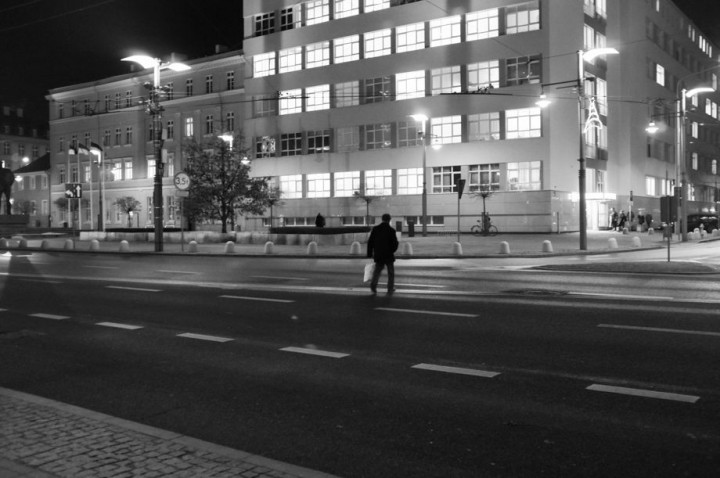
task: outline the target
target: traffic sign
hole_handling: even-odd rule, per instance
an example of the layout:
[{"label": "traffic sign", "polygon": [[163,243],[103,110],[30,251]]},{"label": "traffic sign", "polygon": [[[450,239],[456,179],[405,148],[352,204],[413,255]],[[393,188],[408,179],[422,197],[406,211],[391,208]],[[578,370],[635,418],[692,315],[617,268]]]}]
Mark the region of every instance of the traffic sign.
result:
[{"label": "traffic sign", "polygon": [[65,198],[82,198],[82,183],[66,183],[65,188]]},{"label": "traffic sign", "polygon": [[179,190],[184,191],[189,189],[190,185],[190,178],[188,174],[184,172],[178,172],[174,177],[174,181],[175,187]]}]

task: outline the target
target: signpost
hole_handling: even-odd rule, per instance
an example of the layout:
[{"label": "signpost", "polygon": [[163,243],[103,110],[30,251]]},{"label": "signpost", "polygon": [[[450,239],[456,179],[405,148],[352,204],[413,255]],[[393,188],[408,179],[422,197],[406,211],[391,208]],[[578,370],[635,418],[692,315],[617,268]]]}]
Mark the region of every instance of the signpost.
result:
[{"label": "signpost", "polygon": [[174,177],[174,184],[176,188],[176,197],[180,197],[180,212],[181,234],[181,252],[184,252],[184,224],[183,220],[184,208],[184,198],[189,197],[189,189],[191,182],[189,175],[184,172],[177,172]]}]

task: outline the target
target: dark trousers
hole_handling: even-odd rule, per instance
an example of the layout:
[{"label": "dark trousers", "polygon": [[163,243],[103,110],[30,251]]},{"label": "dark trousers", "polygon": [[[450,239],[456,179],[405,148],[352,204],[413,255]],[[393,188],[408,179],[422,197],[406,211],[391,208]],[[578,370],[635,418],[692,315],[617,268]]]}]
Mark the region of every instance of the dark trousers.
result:
[{"label": "dark trousers", "polygon": [[384,267],[387,267],[388,275],[388,291],[394,290],[394,263],[392,262],[385,263],[381,262],[375,262],[375,266],[374,271],[371,282],[371,290],[375,291],[378,284],[379,278]]}]

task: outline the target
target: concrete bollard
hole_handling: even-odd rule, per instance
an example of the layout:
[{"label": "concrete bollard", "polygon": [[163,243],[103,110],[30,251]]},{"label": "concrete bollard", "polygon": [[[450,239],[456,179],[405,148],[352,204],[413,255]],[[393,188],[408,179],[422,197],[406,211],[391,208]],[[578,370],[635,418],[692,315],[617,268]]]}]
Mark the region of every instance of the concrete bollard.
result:
[{"label": "concrete bollard", "polygon": [[452,245],[452,254],[462,256],[463,254],[462,246],[460,242],[454,242]]},{"label": "concrete bollard", "polygon": [[90,250],[93,251],[99,251],[100,249],[100,244],[98,240],[96,239],[92,239],[90,242]]},{"label": "concrete bollard", "polygon": [[316,242],[315,241],[311,241],[308,245],[307,250],[307,254],[310,255],[317,255],[318,251],[318,246]]},{"label": "concrete bollard", "polygon": [[120,242],[119,251],[120,252],[129,252],[130,250],[129,242],[127,240],[123,240]]},{"label": "concrete bollard", "polygon": [[622,230],[623,235],[625,235],[629,234],[629,231],[627,227],[623,228],[623,232]]},{"label": "concrete bollard", "polygon": [[609,238],[608,241],[608,248],[611,249],[617,249],[618,247],[617,240],[614,238]]},{"label": "concrete bollard", "polygon": [[510,254],[510,247],[508,242],[506,241],[502,241],[500,244],[500,249],[499,253],[502,254]]},{"label": "concrete bollard", "polygon": [[64,243],[64,249],[67,250],[74,250],[74,241],[71,239],[66,239]]},{"label": "concrete bollard", "polygon": [[648,229],[648,235],[654,235],[654,227],[653,229],[652,227]]},{"label": "concrete bollard", "polygon": [[263,252],[266,254],[271,254],[273,253],[273,249],[275,246],[272,241],[267,241],[265,244],[265,249],[263,249]]},{"label": "concrete bollard", "polygon": [[20,239],[18,243],[18,248],[21,249],[27,249],[28,245],[27,240],[23,238],[24,239]]},{"label": "concrete bollard", "polygon": [[232,241],[227,241],[225,245],[224,251],[226,254],[230,254],[235,252],[235,243]]},{"label": "concrete bollard", "polygon": [[550,240],[545,240],[543,243],[542,248],[542,252],[548,253],[552,253],[553,252],[553,248],[552,244]]},{"label": "concrete bollard", "polygon": [[188,252],[191,253],[197,253],[198,251],[198,243],[195,241],[193,240],[188,243]]},{"label": "concrete bollard", "polygon": [[632,243],[633,247],[637,247],[638,248],[642,246],[640,237],[635,236],[634,238],[633,236]]},{"label": "concrete bollard", "polygon": [[350,254],[353,255],[361,255],[361,246],[359,242],[358,241],[354,241],[351,245],[350,250]]},{"label": "concrete bollard", "polygon": [[401,251],[402,255],[406,255],[411,256],[413,255],[413,248],[411,243],[405,242],[406,243],[402,243]]},{"label": "concrete bollard", "polygon": [[41,249],[45,250],[50,249],[50,245],[49,241],[44,239],[44,240],[41,241]]}]

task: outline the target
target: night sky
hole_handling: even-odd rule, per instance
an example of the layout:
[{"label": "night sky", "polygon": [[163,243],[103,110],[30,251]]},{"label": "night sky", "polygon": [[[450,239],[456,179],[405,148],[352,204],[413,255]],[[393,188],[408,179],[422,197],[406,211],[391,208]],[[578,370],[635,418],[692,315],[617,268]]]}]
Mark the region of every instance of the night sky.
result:
[{"label": "night sky", "polygon": [[[39,114],[47,115],[44,96],[50,89],[97,80],[130,71],[128,65],[119,60],[133,53],[143,52],[161,58],[174,51],[195,58],[213,54],[215,44],[223,44],[235,50],[242,47],[242,0],[1,0],[0,5],[0,100],[15,102],[22,97],[39,106]],[[692,16],[698,25],[716,44],[720,44],[720,0],[677,0],[676,4]]]}]

